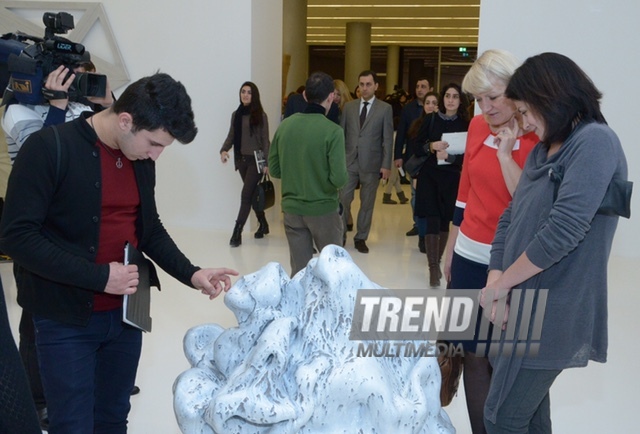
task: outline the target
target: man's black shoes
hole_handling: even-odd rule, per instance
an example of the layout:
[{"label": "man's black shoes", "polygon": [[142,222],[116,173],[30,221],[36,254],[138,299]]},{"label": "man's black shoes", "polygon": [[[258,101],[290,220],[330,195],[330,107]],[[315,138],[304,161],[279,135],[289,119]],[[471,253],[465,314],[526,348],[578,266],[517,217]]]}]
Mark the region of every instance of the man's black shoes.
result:
[{"label": "man's black shoes", "polygon": [[361,253],[369,253],[369,249],[366,244],[364,240],[354,240],[356,250],[357,250]]}]

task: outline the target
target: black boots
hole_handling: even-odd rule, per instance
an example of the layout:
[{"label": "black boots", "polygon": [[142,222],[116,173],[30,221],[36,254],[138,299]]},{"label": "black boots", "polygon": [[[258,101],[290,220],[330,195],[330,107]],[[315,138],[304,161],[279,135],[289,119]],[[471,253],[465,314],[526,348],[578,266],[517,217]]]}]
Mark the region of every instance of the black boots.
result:
[{"label": "black boots", "polygon": [[418,245],[419,251],[426,254],[425,237],[421,236],[419,236]]},{"label": "black boots", "polygon": [[241,245],[242,241],[242,235],[243,225],[239,223],[236,222],[233,232],[232,236],[229,243],[231,247],[237,247]]},{"label": "black boots", "polygon": [[397,195],[400,202],[400,204],[404,204],[408,202],[409,202],[409,200],[405,195],[403,191],[399,191],[401,192],[397,192]]},{"label": "black boots", "polygon": [[[259,225],[257,230],[254,235],[255,238],[262,238],[269,233],[269,226],[265,216],[264,212],[257,214]],[[233,232],[232,236],[229,243],[231,247],[239,247],[242,243],[242,236],[243,224],[236,222]]]},{"label": "black boots", "polygon": [[264,212],[261,213],[257,214],[257,215],[259,226],[257,230],[254,235],[255,238],[258,239],[265,237],[263,236],[269,234],[269,226],[265,216]]}]

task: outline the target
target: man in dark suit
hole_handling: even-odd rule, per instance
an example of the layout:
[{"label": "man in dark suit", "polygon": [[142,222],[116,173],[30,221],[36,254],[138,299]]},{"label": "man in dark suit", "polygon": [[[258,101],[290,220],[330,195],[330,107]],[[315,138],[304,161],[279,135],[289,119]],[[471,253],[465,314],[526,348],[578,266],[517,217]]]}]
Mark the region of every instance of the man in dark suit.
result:
[{"label": "man in dark suit", "polygon": [[346,219],[349,214],[356,186],[360,183],[360,198],[361,204],[357,219],[357,231],[354,237],[355,248],[362,253],[368,253],[369,250],[365,242],[369,235],[376,193],[380,178],[388,179],[392,162],[393,142],[393,118],[391,105],[381,100],[375,98],[375,93],[378,88],[377,74],[369,69],[360,73],[358,86],[361,94],[360,98],[345,104],[341,124],[345,132],[346,158],[348,177],[347,184],[341,192],[341,200],[344,210],[343,215],[345,229],[347,225]]},{"label": "man in dark suit", "polygon": [[[427,93],[432,90],[428,78],[421,77],[417,79],[415,91],[415,98],[404,106],[401,113],[400,120],[397,127],[394,150],[394,164],[397,168],[401,168],[406,160],[412,155],[413,150],[409,150],[406,146],[408,141],[407,134],[412,123],[421,116],[424,110],[424,103]],[[405,235],[409,236],[419,235],[414,216],[414,225]],[[411,192],[412,218],[415,206],[415,189],[412,184]]]}]

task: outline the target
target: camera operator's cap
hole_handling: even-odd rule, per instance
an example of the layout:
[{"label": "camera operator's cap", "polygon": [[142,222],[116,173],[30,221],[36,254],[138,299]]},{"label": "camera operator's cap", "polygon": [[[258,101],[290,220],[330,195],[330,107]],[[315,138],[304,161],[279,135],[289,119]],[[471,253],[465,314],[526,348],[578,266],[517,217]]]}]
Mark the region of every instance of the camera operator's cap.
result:
[{"label": "camera operator's cap", "polygon": [[82,54],[80,59],[79,59],[77,63],[79,67],[85,64],[91,63],[91,58],[90,54],[88,50],[85,50]]},{"label": "camera operator's cap", "polygon": [[91,61],[90,52],[85,50],[81,59],[76,66],[78,67],[82,67],[84,68],[86,72],[96,72],[96,68],[94,63]]}]

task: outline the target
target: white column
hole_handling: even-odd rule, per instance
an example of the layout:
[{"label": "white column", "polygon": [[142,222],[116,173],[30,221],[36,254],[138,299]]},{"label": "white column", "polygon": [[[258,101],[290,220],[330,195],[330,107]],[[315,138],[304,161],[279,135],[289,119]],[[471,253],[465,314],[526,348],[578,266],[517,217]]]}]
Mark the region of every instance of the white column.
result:
[{"label": "white column", "polygon": [[371,55],[371,23],[359,22],[352,22],[347,23],[346,32],[345,69],[345,82],[348,86],[352,91],[358,83],[358,75],[362,70],[370,69]]},{"label": "white column", "polygon": [[399,75],[400,51],[400,47],[396,45],[391,45],[387,47],[387,55],[386,78],[386,93],[389,94],[393,93],[394,86],[400,84]]},{"label": "white column", "polygon": [[283,0],[283,90],[284,95],[296,90],[299,86],[304,84],[308,76],[308,48],[306,40],[307,14],[307,0]]}]

